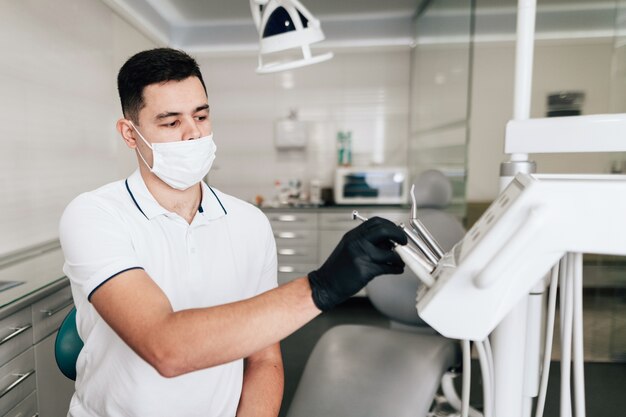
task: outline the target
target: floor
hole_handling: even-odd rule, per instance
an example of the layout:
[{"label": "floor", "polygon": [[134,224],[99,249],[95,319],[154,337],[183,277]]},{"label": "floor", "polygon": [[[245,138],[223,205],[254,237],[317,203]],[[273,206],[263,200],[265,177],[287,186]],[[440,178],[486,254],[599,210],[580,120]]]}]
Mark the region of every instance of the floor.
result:
[{"label": "floor", "polygon": [[[591,293],[585,295],[585,337],[586,363],[585,367],[586,385],[586,403],[587,415],[595,417],[626,415],[626,356],[626,300],[623,293]],[[285,392],[280,417],[285,416],[308,357],[317,341],[325,331],[336,325],[345,324],[365,324],[384,327],[389,327],[389,321],[374,309],[367,298],[354,298],[332,311],[320,316],[282,342],[283,355],[285,366]],[[559,416],[559,397],[560,377],[559,362],[552,362],[547,402],[544,417],[555,417]],[[477,406],[481,405],[480,374],[475,371],[472,376],[472,404]],[[472,369],[480,369],[476,363]]]}]

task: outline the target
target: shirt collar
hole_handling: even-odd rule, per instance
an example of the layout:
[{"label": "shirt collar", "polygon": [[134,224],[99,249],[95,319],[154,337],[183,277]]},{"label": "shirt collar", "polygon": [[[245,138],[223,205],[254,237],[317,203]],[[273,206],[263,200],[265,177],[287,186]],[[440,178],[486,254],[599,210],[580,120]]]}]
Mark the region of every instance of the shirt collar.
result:
[{"label": "shirt collar", "polygon": [[[160,215],[169,214],[169,212],[159,204],[149,191],[142,177],[139,168],[125,181],[127,190],[135,205],[140,212],[148,219],[152,219]],[[202,193],[202,199],[197,212],[200,213],[204,219],[211,220],[224,216],[227,212],[217,195],[208,185],[201,181]]]},{"label": "shirt collar", "polygon": [[201,181],[202,193],[202,200],[199,209],[199,213],[201,213],[205,219],[213,220],[221,217],[226,215],[227,211],[222,202],[215,191],[203,181]]}]

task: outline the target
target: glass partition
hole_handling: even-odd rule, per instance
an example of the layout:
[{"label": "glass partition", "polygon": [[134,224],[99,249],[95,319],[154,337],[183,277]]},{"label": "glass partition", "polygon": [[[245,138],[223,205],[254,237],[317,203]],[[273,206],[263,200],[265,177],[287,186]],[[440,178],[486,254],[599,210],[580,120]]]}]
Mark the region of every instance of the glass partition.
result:
[{"label": "glass partition", "polygon": [[466,157],[469,120],[469,105],[471,72],[474,2],[463,0],[440,0],[426,3],[426,7],[418,14],[415,23],[415,46],[412,51],[411,62],[411,85],[409,151],[408,158],[411,174],[414,178],[421,172],[428,169],[437,169],[443,172],[453,183],[453,203],[451,208],[460,218],[465,216]]},{"label": "glass partition", "polygon": [[[613,286],[608,295],[612,302],[607,303],[610,323],[609,335],[609,356],[612,361],[621,362],[626,362],[626,257],[611,257],[604,261],[606,269],[613,271]],[[615,35],[611,74],[610,96],[611,102],[611,111],[615,113],[626,113],[626,0],[617,0],[616,4]],[[616,173],[626,174],[626,153],[620,153],[613,162]],[[626,230],[621,232],[626,240]]]}]

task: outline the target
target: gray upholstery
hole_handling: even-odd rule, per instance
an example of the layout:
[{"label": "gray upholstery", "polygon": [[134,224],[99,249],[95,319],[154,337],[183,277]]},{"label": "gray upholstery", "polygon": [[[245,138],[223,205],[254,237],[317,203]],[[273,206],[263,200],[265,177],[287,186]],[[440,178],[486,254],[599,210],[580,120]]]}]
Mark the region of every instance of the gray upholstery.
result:
[{"label": "gray upholstery", "polygon": [[426,416],[438,387],[441,377],[451,364],[457,363],[458,350],[453,342],[436,335],[428,335],[360,325],[341,325],[333,328],[324,334],[310,356],[287,416],[292,417],[375,417],[387,416],[402,417],[422,417]]},{"label": "gray upholstery", "polygon": [[449,180],[441,171],[431,169],[421,172],[414,182],[415,188],[414,194],[418,207],[442,208],[449,205],[453,194],[452,184]]}]

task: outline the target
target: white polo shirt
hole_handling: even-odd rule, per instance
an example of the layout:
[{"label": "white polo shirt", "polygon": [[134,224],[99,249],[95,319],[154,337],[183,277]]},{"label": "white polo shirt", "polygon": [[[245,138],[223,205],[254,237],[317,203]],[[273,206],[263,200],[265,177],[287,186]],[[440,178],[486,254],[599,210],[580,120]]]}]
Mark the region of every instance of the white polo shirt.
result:
[{"label": "white polo shirt", "polygon": [[74,417],[111,417],[234,416],[241,394],[243,371],[242,360],[168,379],[163,377],[124,343],[99,315],[88,300],[103,282],[113,279],[124,279],[119,274],[130,269],[142,268],[165,293],[175,311],[219,305],[252,297],[276,286],[276,248],[270,225],[264,214],[254,206],[215,190],[202,183],[202,201],[191,225],[178,215],[161,207],[150,193],[138,170],[126,180],[118,181],[78,196],[66,208],[60,223],[60,238],[65,257],[64,272],[69,277],[76,307],[78,332],[85,344],[78,358],[76,388],[68,415]]}]

